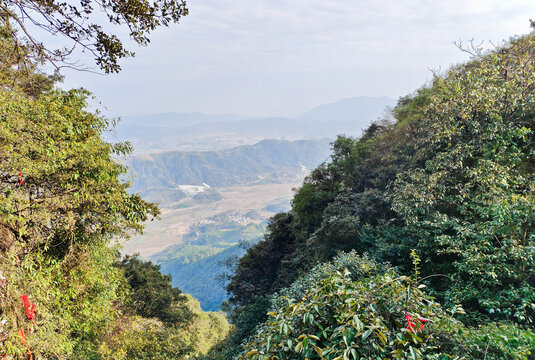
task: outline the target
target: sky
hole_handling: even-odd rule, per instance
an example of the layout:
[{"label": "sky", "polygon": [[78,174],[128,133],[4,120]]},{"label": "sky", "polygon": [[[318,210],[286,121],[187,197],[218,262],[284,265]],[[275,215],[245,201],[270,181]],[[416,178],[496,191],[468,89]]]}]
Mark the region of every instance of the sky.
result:
[{"label": "sky", "polygon": [[365,0],[188,0],[190,13],[179,24],[153,31],[149,47],[131,46],[137,56],[121,61],[122,71],[118,74],[104,75],[66,70],[63,88],[84,87],[92,92],[111,114],[123,116],[175,112],[229,113],[258,116],[295,116],[319,105],[357,96],[385,96],[396,98],[410,93],[432,79],[434,71],[443,71],[452,65],[469,59],[469,55],[460,51],[453,42],[474,39],[488,47],[512,36],[529,32],[529,18],[535,18],[535,1],[529,0]]}]

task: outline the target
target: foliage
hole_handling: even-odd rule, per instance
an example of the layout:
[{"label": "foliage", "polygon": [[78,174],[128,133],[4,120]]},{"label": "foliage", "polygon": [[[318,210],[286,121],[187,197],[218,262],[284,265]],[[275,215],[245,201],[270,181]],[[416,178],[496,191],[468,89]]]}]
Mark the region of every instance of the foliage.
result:
[{"label": "foliage", "polygon": [[[491,338],[502,336],[500,332],[513,334],[527,343],[535,320],[534,207],[534,114],[535,34],[529,34],[509,41],[490,52],[477,51],[470,62],[456,66],[443,74],[437,74],[430,85],[400,99],[390,115],[370,125],[358,140],[340,136],[333,144],[331,159],[312,171],[294,197],[291,211],[274,217],[264,240],[250,249],[240,261],[229,287],[232,312],[238,313],[261,296],[267,298],[280,291],[317,264],[332,259],[338,251],[354,250],[382,263],[392,263],[404,276],[411,273],[410,250],[415,249],[422,254],[421,273],[428,292],[446,307],[461,303],[467,314],[456,315],[466,324],[487,329]],[[482,335],[470,329],[457,336],[477,348],[484,343]],[[487,357],[501,358],[491,352],[511,354],[514,343],[506,340],[501,345],[487,348]],[[528,347],[518,352],[521,359],[534,347]],[[466,356],[474,356],[471,348],[463,350]],[[509,321],[525,328],[502,324]],[[256,317],[258,324],[265,320],[261,317]]]},{"label": "foliage", "polygon": [[[354,250],[382,263],[391,263],[403,275],[408,276],[413,271],[409,255],[412,248],[423,254],[420,272],[428,293],[448,308],[460,303],[467,313],[455,315],[464,325],[456,324],[448,353],[467,358],[526,358],[533,349],[535,254],[534,148],[534,114],[535,34],[529,34],[509,41],[490,52],[476,51],[472,60],[435,77],[431,84],[399,100],[389,117],[371,124],[359,139],[340,137],[333,143],[331,159],[312,171],[294,197],[291,211],[274,217],[265,239],[250,249],[240,261],[230,283],[232,318],[261,298],[266,299],[279,292],[315,265],[332,259],[338,251]],[[259,325],[266,335],[258,341],[258,350],[268,354],[265,345],[268,334],[291,340],[293,347],[304,340],[299,335],[308,335],[301,316],[311,310],[310,303],[295,294],[293,303],[282,302],[272,309],[275,314],[266,321],[262,316],[248,317],[254,324],[246,323],[247,330]],[[273,325],[282,320],[290,326],[298,325],[294,338],[286,338]],[[323,293],[315,287],[322,302],[334,301],[336,290],[331,288]],[[280,348],[291,353],[288,358],[297,358],[297,353],[286,344]],[[242,342],[243,338],[233,340],[230,348]],[[313,286],[312,280],[305,289]]]},{"label": "foliage", "polygon": [[123,317],[106,335],[105,342],[101,343],[99,350],[102,355],[102,359],[118,360],[135,359],[187,359],[196,357],[204,354],[228,335],[230,327],[223,313],[207,312],[202,311],[197,300],[187,294],[187,310],[194,315],[193,321],[189,322],[186,327],[170,327],[156,319],[149,319],[137,316],[131,317]]},{"label": "foliage", "polygon": [[50,76],[45,74],[39,70],[38,66],[44,62],[43,56],[29,43],[13,42],[11,37],[14,30],[10,26],[10,24],[4,25],[0,24],[0,87],[5,90],[20,89],[28,95],[34,98],[41,94],[52,90],[55,81],[61,80],[58,75]]},{"label": "foliage", "polygon": [[296,250],[292,241],[291,235],[287,228],[287,224],[292,221],[292,215],[288,213],[279,213],[270,220],[267,227],[267,234],[264,240],[251,247],[247,250],[247,255],[241,258],[238,264],[235,275],[227,286],[227,290],[232,293],[231,302],[235,304],[244,305],[248,304],[254,296],[263,296],[271,292],[273,284],[277,278],[281,260],[288,253],[292,253]]},{"label": "foliage", "polygon": [[524,329],[509,323],[490,323],[475,329],[468,329],[461,333],[457,333],[459,341],[465,344],[468,353],[467,358],[479,359],[482,358],[489,360],[512,359],[532,359],[535,352],[535,334],[530,330]]},{"label": "foliage", "polygon": [[142,360],[159,359],[167,360],[182,359],[189,357],[194,353],[194,347],[195,337],[189,333],[177,328],[169,328],[156,319],[150,319],[139,317],[126,318],[107,335],[106,342],[101,344],[99,350],[102,359],[117,360],[138,359]]},{"label": "foliage", "polygon": [[[121,272],[112,266],[117,254],[116,249],[110,249],[106,243],[75,245],[69,255],[61,260],[51,259],[38,252],[27,254],[18,260],[13,253],[3,253],[0,265],[0,271],[5,282],[0,294],[1,318],[7,321],[1,327],[1,341],[3,354],[21,357],[27,351],[17,336],[18,329],[24,329],[29,346],[34,355],[40,358],[53,359],[90,358],[96,349],[95,339],[99,339],[102,329],[112,325],[120,313],[113,304],[122,300],[122,291],[124,281]],[[20,298],[25,293],[34,305],[37,315],[34,321],[29,321]]]},{"label": "foliage", "polygon": [[[127,236],[130,231],[142,231],[141,222],[159,212],[156,207],[125,191],[129,185],[118,178],[126,171],[113,157],[129,150],[125,144],[108,144],[100,137],[110,124],[109,120],[85,110],[88,93],[81,91],[49,91],[42,87],[43,93],[23,92],[24,86],[17,86],[0,89],[0,280],[0,305],[2,354],[21,359],[27,351],[18,334],[23,330],[30,350],[38,358],[49,359],[96,358],[104,331],[113,325],[121,315],[120,305],[128,295],[123,273],[113,266],[119,250],[110,247],[110,240],[117,236]],[[21,298],[24,294],[37,312],[35,318],[28,316]]]},{"label": "foliage", "polygon": [[[269,312],[269,318],[245,347],[240,359],[375,359],[379,358],[404,359],[446,359],[483,358],[485,353],[471,344],[471,337],[478,336],[486,338],[493,354],[499,355],[500,359],[527,359],[529,346],[533,346],[533,333],[526,333],[526,338],[518,337],[512,343],[504,337],[499,338],[496,331],[491,335],[487,335],[478,330],[467,329],[422,291],[415,273],[414,277],[401,276],[391,268],[382,266],[367,258],[360,258],[354,253],[340,255],[329,264],[320,265],[273,299],[273,311]],[[468,341],[463,344],[458,334],[468,337]],[[477,357],[469,352],[479,352]],[[469,332],[477,334],[463,335]]]},{"label": "foliage", "polygon": [[532,324],[535,319],[535,293],[533,288],[535,275],[535,208],[533,163],[535,146],[534,127],[535,104],[533,100],[535,65],[533,54],[535,50],[535,37],[531,35],[511,42],[508,46],[478,58],[469,64],[451,69],[445,76],[435,80],[436,91],[422,115],[431,130],[421,149],[429,155],[424,165],[399,174],[391,192],[394,210],[403,217],[418,239],[418,245],[428,256],[428,272],[440,270],[452,276],[452,282],[441,287],[441,297],[450,301],[461,301],[466,308],[496,319],[510,319],[520,323]]},{"label": "foliage", "polygon": [[17,91],[0,92],[0,112],[2,119],[0,126],[0,171],[1,177],[0,224],[14,236],[3,241],[2,248],[8,252],[16,242],[24,246],[24,252],[41,249],[59,258],[67,253],[72,243],[87,243],[103,237],[125,236],[129,230],[142,231],[141,222],[158,213],[156,206],[143,201],[138,195],[126,193],[128,185],[119,179],[126,169],[115,161],[114,154],[122,154],[129,149],[125,144],[110,144],[103,141],[99,136],[111,123],[97,114],[90,113],[85,110],[88,93],[79,89],[66,92],[57,90],[51,94],[32,99]]},{"label": "foliage", "polygon": [[[9,0],[0,2],[0,24],[11,30],[7,34],[14,44],[18,45],[20,41],[17,36],[15,29],[19,29],[40,55],[59,70],[61,63],[70,67],[81,68],[76,62],[68,61],[69,56],[77,47],[92,54],[97,65],[106,73],[120,71],[118,60],[135,54],[125,49],[121,40],[99,23],[98,14],[95,9],[100,10],[108,22],[114,25],[121,25],[128,28],[130,38],[140,45],[145,45],[149,43],[149,33],[159,27],[178,22],[180,18],[188,13],[185,2],[181,0],[158,0],[154,1],[142,0],[124,2],[108,1],[83,1],[79,5],[57,1],[39,1]],[[64,48],[53,49],[43,44],[38,38],[39,31],[61,36],[69,43]],[[29,27],[25,21],[30,21],[33,26]],[[14,29],[10,24],[16,24]]]},{"label": "foliage", "polygon": [[187,299],[178,288],[172,287],[170,275],[164,275],[160,273],[160,266],[139,259],[138,257],[126,256],[118,265],[123,269],[127,281],[130,287],[131,301],[131,305],[137,315],[148,318],[157,318],[167,325],[182,326],[190,321],[193,315],[186,305]]},{"label": "foliage", "polygon": [[[158,214],[156,206],[140,199],[139,195],[127,193],[128,184],[120,180],[126,169],[116,162],[115,156],[129,151],[128,144],[108,144],[100,137],[110,124],[109,120],[85,110],[88,93],[81,91],[50,91],[32,96],[16,87],[0,92],[0,188],[0,319],[0,340],[3,355],[16,359],[24,358],[29,349],[37,359],[82,359],[181,358],[202,353],[228,333],[229,329],[223,314],[204,314],[172,285],[170,277],[160,274],[158,266],[128,257],[117,267],[118,247],[110,247],[110,241],[119,236],[126,237],[133,231],[141,232],[143,221]],[[37,312],[35,318],[28,316],[21,299],[24,294]],[[21,329],[25,333],[28,349],[19,338]]]},{"label": "foliage", "polygon": [[[10,22],[14,15],[8,7],[15,6],[24,13],[32,6],[45,17],[60,22],[55,15],[87,17],[72,5],[10,2],[0,3],[0,92],[0,355],[7,359],[171,359],[191,357],[205,352],[230,331],[224,314],[203,313],[195,302],[170,285],[170,277],[161,274],[158,266],[128,257],[118,267],[119,247],[112,244],[117,237],[128,238],[132,232],[142,233],[143,222],[158,215],[159,208],[126,191],[130,185],[122,180],[127,168],[117,162],[117,157],[129,153],[132,147],[127,143],[109,144],[101,136],[116,123],[87,110],[88,91],[82,90],[61,91],[52,89],[59,76],[46,76],[37,69],[50,54],[30,37],[29,42],[19,41]],[[115,15],[126,16],[139,42],[146,42],[145,32],[178,16],[172,2],[151,4],[141,2],[124,7],[109,3],[101,7],[113,7]],[[125,55],[119,42],[100,43],[104,35],[97,26],[88,25],[89,32],[67,22],[58,24],[79,43],[92,39],[91,30],[100,35],[95,46],[101,56],[100,63],[106,71],[118,71],[117,56]],[[133,14],[139,5],[150,13]],[[90,11],[91,2],[82,3],[85,11]]]},{"label": "foliage", "polygon": [[189,333],[195,333],[197,338],[194,345],[196,355],[203,355],[224,340],[232,330],[233,326],[228,323],[226,315],[222,312],[208,312],[202,310],[199,301],[187,294],[188,302],[188,308],[192,311],[195,316],[195,319],[190,326],[188,330]]}]

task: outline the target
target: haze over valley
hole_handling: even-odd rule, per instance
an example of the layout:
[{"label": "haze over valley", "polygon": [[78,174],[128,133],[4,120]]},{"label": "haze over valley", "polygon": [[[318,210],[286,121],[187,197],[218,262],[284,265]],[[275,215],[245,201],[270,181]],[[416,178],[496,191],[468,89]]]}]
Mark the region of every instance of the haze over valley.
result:
[{"label": "haze over valley", "polygon": [[124,243],[124,252],[131,254],[136,253],[161,265],[162,271],[172,275],[174,285],[198,298],[204,310],[217,310],[226,298],[226,292],[217,277],[229,270],[222,264],[230,258],[242,256],[244,247],[261,240],[268,219],[275,214],[289,209],[293,190],[299,186],[309,171],[329,158],[330,144],[338,134],[357,136],[371,122],[383,117],[386,109],[395,104],[395,100],[385,97],[359,97],[319,106],[296,118],[257,118],[234,115],[208,115],[200,113],[173,113],[125,118],[116,129],[115,139],[131,141],[135,148],[134,154],[124,161],[129,166],[133,192],[139,192],[144,199],[158,203],[162,211],[161,220],[149,222],[143,235],[136,236]]}]

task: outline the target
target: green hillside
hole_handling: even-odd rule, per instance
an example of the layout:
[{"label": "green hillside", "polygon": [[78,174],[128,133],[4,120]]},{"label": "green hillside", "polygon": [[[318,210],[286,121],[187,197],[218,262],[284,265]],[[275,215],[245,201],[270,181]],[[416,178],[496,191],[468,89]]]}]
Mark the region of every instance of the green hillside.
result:
[{"label": "green hillside", "polygon": [[200,185],[207,184],[211,187],[218,187],[242,184],[270,182],[284,182],[296,179],[305,171],[326,160],[329,154],[329,139],[313,140],[286,141],[278,140],[265,140],[253,145],[240,146],[228,150],[199,152],[171,152],[132,157],[128,160],[127,165],[130,169],[134,177],[133,190],[141,193],[162,189],[174,189],[179,185]]},{"label": "green hillside", "polygon": [[454,67],[414,93],[400,99],[390,116],[369,126],[360,138],[339,137],[334,144],[331,160],[314,169],[294,196],[291,210],[271,217],[264,239],[250,248],[240,260],[229,284],[231,318],[236,327],[226,346],[211,355],[212,359],[495,359],[532,359],[535,352],[535,103],[535,37],[534,33],[511,40],[502,47],[486,53],[476,53],[472,61]]}]

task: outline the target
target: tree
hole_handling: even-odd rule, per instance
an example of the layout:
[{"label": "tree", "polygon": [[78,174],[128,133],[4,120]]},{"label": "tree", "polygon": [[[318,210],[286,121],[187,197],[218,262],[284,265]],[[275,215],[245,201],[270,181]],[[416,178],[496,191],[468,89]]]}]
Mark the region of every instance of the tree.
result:
[{"label": "tree", "polygon": [[[58,0],[8,0],[0,2],[0,22],[6,29],[10,29],[8,35],[16,46],[20,47],[16,29],[20,30],[22,34],[39,53],[59,70],[61,66],[82,67],[78,64],[68,59],[75,49],[79,48],[92,54],[97,65],[106,73],[118,72],[121,68],[118,62],[121,58],[135,55],[124,47],[121,39],[101,25],[103,16],[111,25],[123,25],[129,28],[129,35],[137,44],[146,45],[150,41],[148,35],[159,26],[166,26],[170,23],[177,23],[181,17],[187,15],[188,11],[184,0],[157,0],[153,1],[145,0],[82,0],[79,5],[72,2],[65,2]],[[37,38],[38,30],[43,30],[52,35],[60,35],[67,41],[66,46],[60,49],[52,49]]]},{"label": "tree", "polygon": [[[95,358],[104,331],[113,324],[120,314],[119,305],[125,300],[124,277],[119,269],[112,267],[118,255],[117,248],[110,248],[110,241],[118,237],[126,237],[133,231],[141,232],[143,221],[158,214],[157,207],[126,191],[129,185],[120,179],[127,169],[118,163],[115,156],[127,152],[130,147],[126,144],[109,144],[100,137],[112,123],[96,113],[86,111],[87,93],[81,90],[66,91],[54,90],[32,97],[15,86],[0,89],[0,284],[0,313],[7,322],[2,324],[2,336],[0,340],[3,354],[22,359],[26,350],[18,335],[20,329],[25,329],[28,346],[37,357],[58,359]],[[37,315],[32,315],[20,300],[24,295],[32,305]]]},{"label": "tree", "polygon": [[[23,252],[27,253],[39,247],[59,256],[66,253],[73,242],[87,243],[103,237],[126,236],[130,230],[141,231],[141,222],[159,213],[157,207],[142,200],[139,195],[126,193],[129,184],[119,179],[126,172],[126,168],[115,161],[114,154],[123,154],[130,150],[127,144],[108,144],[100,136],[112,123],[97,114],[90,113],[85,110],[88,93],[82,90],[58,91],[32,99],[17,91],[0,91],[0,111],[2,118],[0,125],[0,187],[5,195],[0,197],[0,225],[11,232],[18,242],[26,244]],[[9,244],[5,243],[4,250],[9,250]]]},{"label": "tree", "polygon": [[156,318],[169,325],[180,326],[190,321],[193,315],[186,305],[187,300],[186,296],[182,294],[180,290],[171,285],[171,276],[161,274],[159,265],[155,265],[150,262],[141,260],[137,257],[127,256],[119,263],[120,267],[124,269],[126,279],[131,289],[131,305],[138,315],[149,318]]},{"label": "tree", "polygon": [[13,42],[12,34],[14,30],[9,25],[5,26],[0,23],[0,87],[5,90],[10,90],[19,89],[31,97],[35,98],[45,92],[52,90],[55,82],[60,79],[58,74],[51,76],[45,74],[39,70],[39,65],[42,65],[46,59],[41,55],[37,49],[30,44],[20,41],[16,43]]},{"label": "tree", "polygon": [[473,322],[482,316],[494,319],[508,319],[533,326],[535,319],[535,256],[535,211],[534,152],[535,146],[534,123],[535,105],[533,100],[535,65],[535,35],[529,34],[487,54],[480,54],[472,62],[451,69],[446,75],[435,80],[434,93],[429,104],[422,113],[422,123],[431,130],[421,150],[427,159],[422,165],[399,174],[391,192],[394,210],[402,216],[417,238],[416,244],[426,255],[426,270],[428,274],[441,273],[450,275],[452,282],[445,278],[433,282],[437,296],[450,302],[459,301],[471,312]]}]

